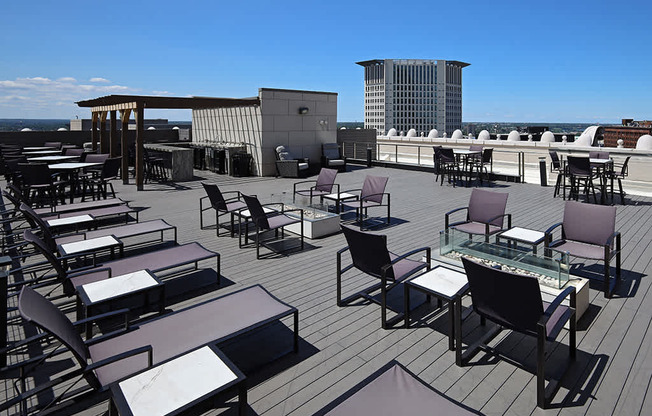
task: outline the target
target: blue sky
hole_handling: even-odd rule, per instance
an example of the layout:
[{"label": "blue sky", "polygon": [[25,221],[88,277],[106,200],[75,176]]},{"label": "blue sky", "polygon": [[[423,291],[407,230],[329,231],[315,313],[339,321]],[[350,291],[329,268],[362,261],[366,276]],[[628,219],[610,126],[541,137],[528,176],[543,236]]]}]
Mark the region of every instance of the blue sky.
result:
[{"label": "blue sky", "polygon": [[[340,1],[158,1],[100,2],[76,1],[4,2],[0,16],[0,118],[89,118],[90,111],[76,107],[75,101],[111,94],[237,97],[257,96],[258,87],[319,90],[338,92],[338,121],[363,121],[363,69],[354,62],[370,59],[411,58],[459,60],[472,64],[463,71],[463,121],[597,122],[618,122],[621,118],[652,119],[651,91],[652,56],[650,52],[652,4],[648,1],[547,1],[543,2],[503,1],[403,1],[344,2]],[[166,117],[172,120],[190,120],[190,112],[148,111],[147,118]]]}]

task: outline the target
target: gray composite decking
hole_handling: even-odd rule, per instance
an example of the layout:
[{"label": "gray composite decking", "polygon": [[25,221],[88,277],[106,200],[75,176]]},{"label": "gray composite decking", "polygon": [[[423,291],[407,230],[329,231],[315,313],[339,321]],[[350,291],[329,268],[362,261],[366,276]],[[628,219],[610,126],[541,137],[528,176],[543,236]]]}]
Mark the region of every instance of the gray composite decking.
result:
[{"label": "gray composite decking", "polygon": [[[214,229],[199,229],[199,198],[205,195],[200,180],[216,182],[222,190],[236,190],[257,195],[264,203],[273,194],[290,191],[295,180],[268,178],[234,178],[205,171],[195,171],[196,181],[171,184],[145,184],[145,191],[136,192],[134,185],[115,185],[118,195],[136,207],[146,207],[140,214],[141,221],[161,218],[178,227],[179,244],[196,241],[222,255],[222,276],[233,284],[199,291],[196,297],[180,296],[167,309],[175,310],[255,284],[261,284],[274,295],[299,309],[301,343],[299,355],[290,353],[270,363],[260,349],[290,348],[291,337],[283,325],[274,326],[223,347],[227,354],[233,353],[236,363],[261,362],[244,372],[250,377],[248,397],[251,415],[311,415],[392,360],[397,360],[422,379],[450,397],[486,414],[635,415],[652,414],[652,398],[647,396],[652,375],[652,297],[649,275],[652,250],[652,198],[628,196],[628,205],[618,207],[617,228],[623,235],[623,283],[613,299],[603,298],[601,282],[592,282],[590,292],[590,307],[579,324],[578,357],[553,400],[553,408],[545,411],[536,407],[535,375],[535,340],[505,331],[496,343],[499,350],[525,365],[526,369],[481,354],[474,360],[477,364],[461,368],[454,365],[454,353],[448,350],[446,317],[435,311],[435,304],[421,306],[416,315],[422,318],[409,329],[400,328],[386,330],[380,329],[380,307],[360,301],[348,307],[337,307],[335,300],[335,252],[346,245],[341,234],[307,241],[307,250],[256,260],[254,247],[239,249],[237,240],[226,236],[216,237]],[[466,205],[472,188],[440,186],[429,173],[382,168],[365,169],[354,166],[349,172],[337,175],[342,190],[360,187],[366,174],[390,176],[387,191],[391,193],[392,223],[375,230],[388,235],[390,249],[398,253],[429,245],[438,253],[438,233],[444,226],[444,212]],[[497,182],[490,189],[509,193],[507,210],[513,214],[513,225],[542,230],[561,220],[564,202],[561,198],[552,199],[553,187]],[[343,287],[349,293],[371,281],[350,271]],[[565,344],[551,344],[551,368],[566,358]],[[474,338],[480,331],[479,320],[473,316],[464,325],[465,340]],[[107,405],[103,402],[79,414],[104,414]],[[1,395],[11,395],[10,380],[3,380]],[[384,208],[369,211],[371,215],[384,216]],[[586,265],[588,270],[600,270],[601,266]],[[208,413],[222,413],[222,408]]]}]

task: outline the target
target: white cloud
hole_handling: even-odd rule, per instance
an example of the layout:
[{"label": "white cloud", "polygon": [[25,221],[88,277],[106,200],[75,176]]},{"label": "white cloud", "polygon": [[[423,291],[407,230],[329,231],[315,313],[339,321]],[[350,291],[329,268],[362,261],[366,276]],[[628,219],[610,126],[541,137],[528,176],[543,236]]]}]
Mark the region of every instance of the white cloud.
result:
[{"label": "white cloud", "polygon": [[122,94],[135,93],[138,89],[122,85],[111,84],[108,80],[101,78],[94,78],[90,80],[101,84],[79,83],[74,77],[62,77],[55,80],[44,77],[33,77],[31,78],[18,78],[11,80],[0,80],[0,118],[10,118],[30,116],[36,118],[69,118],[75,114],[79,114],[80,110],[74,102],[78,101],[113,94]]},{"label": "white cloud", "polygon": [[94,77],[89,79],[89,82],[102,83],[109,83],[111,82],[107,79],[100,77]]}]

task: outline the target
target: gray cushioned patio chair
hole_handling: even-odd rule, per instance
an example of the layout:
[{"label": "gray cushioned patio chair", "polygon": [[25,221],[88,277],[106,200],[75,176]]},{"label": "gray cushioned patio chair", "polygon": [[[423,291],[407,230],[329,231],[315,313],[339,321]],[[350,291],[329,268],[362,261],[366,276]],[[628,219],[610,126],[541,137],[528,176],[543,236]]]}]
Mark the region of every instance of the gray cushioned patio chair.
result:
[{"label": "gray cushioned patio chair", "polygon": [[[363,230],[364,218],[368,216],[368,208],[387,206],[387,216],[386,223],[389,224],[391,219],[390,212],[391,199],[389,193],[384,192],[389,178],[367,175],[361,189],[346,190],[344,193],[350,193],[359,192],[355,200],[349,201],[342,201],[340,206],[356,210],[356,219],[360,226],[360,230]],[[386,203],[382,202],[386,199]]]},{"label": "gray cushioned patio chair", "polygon": [[[472,235],[484,235],[487,243],[489,240],[489,236],[504,230],[511,228],[511,214],[505,214],[506,205],[508,197],[508,193],[501,193],[488,191],[475,188],[472,192],[468,206],[455,209],[450,211],[445,214],[445,229],[451,228]],[[465,221],[450,222],[450,215],[461,210],[466,210],[467,215]],[[503,228],[505,216],[507,219],[507,227]]]},{"label": "gray cushioned patio chair", "polygon": [[[300,249],[304,250],[304,235],[303,222],[304,214],[302,209],[293,209],[287,210],[283,205],[280,211],[265,212],[263,207],[255,196],[242,195],[247,205],[250,214],[251,220],[255,227],[256,258],[260,260],[260,246],[262,242],[260,234],[265,231],[269,231],[274,230],[276,239],[278,236],[278,230],[281,229],[281,238],[284,238],[284,227],[291,224],[300,223]],[[245,245],[248,240],[248,225],[245,234]],[[293,213],[292,216],[286,214]]]},{"label": "gray cushioned patio chair", "polygon": [[[238,191],[229,191],[221,192],[217,185],[203,182],[201,183],[208,195],[200,198],[200,228],[204,230],[203,213],[210,209],[215,210],[216,218],[216,233],[218,237],[220,236],[219,229],[224,226],[218,221],[221,215],[230,214],[230,229],[231,237],[233,237],[235,230],[234,221],[235,213],[240,210],[246,208],[246,204],[242,198],[242,194]],[[210,203],[210,206],[205,206],[204,203],[207,199]],[[224,195],[236,195],[225,199]]]},{"label": "gray cushioned patio chair", "polygon": [[309,171],[309,161],[305,158],[297,158],[291,154],[290,150],[284,146],[277,146],[275,150],[276,165],[278,176],[283,177],[291,177],[295,178],[308,176]]},{"label": "gray cushioned patio chair", "polygon": [[[551,391],[546,396],[545,377],[546,341],[554,342],[561,332],[565,323],[569,322],[569,354],[572,361],[576,359],[576,293],[574,285],[567,287],[550,303],[543,302],[538,281],[535,277],[515,274],[477,263],[463,257],[462,261],[467,275],[474,311],[483,318],[498,324],[462,354],[461,331],[461,320],[457,318],[455,323],[456,349],[456,362],[458,366],[466,365],[470,359],[482,349],[494,354],[499,353],[486,344],[504,329],[513,330],[537,338],[537,405],[542,408],[546,407],[559,385],[551,380]],[[569,296],[569,307],[561,304]],[[458,302],[456,312],[461,315],[461,307]]]},{"label": "gray cushioned patio chair", "polygon": [[[43,282],[47,283],[59,283],[63,285],[64,294],[71,296],[75,294],[75,288],[82,285],[141,270],[149,270],[154,273],[174,269],[194,263],[194,269],[198,268],[198,261],[216,258],[217,285],[220,285],[220,257],[219,253],[208,250],[199,244],[195,242],[158,250],[143,254],[107,262],[88,269],[67,271],[59,258],[54,255],[41,238],[27,229],[24,233],[24,240],[32,244],[37,251],[44,256],[56,274],[53,282]],[[14,286],[20,286],[24,283],[33,283],[38,284],[48,279],[44,276],[31,281],[25,281]]]},{"label": "gray cushioned patio chair", "polygon": [[[338,171],[333,169],[322,168],[316,180],[310,180],[297,182],[294,184],[293,193],[294,196],[299,195],[311,198],[310,199],[310,203],[312,205],[313,197],[319,196],[322,202],[323,196],[333,193],[333,187],[337,188],[335,192],[339,194],[339,184],[334,184]],[[305,188],[305,184],[315,184],[307,189],[296,189],[299,187]]]},{"label": "gray cushioned patio chair", "polygon": [[414,374],[398,363],[392,362],[343,395],[344,400],[338,400],[315,414],[317,415],[338,416],[386,416],[409,415],[431,415],[462,416],[481,415],[481,414],[451,399],[425,383]]},{"label": "gray cushioned patio chair", "polygon": [[[337,252],[337,306],[344,306],[359,298],[363,298],[381,305],[381,326],[385,329],[403,320],[403,313],[398,311],[398,315],[389,320],[387,318],[387,293],[407,278],[419,271],[425,269],[430,270],[431,249],[427,247],[419,248],[400,255],[390,252],[387,247],[387,236],[358,231],[350,227],[342,226],[342,230],[345,236],[348,246]],[[361,291],[342,299],[342,275],[353,268],[380,280],[381,281]],[[343,266],[342,255],[349,250],[352,261],[350,265]],[[422,252],[426,257],[426,261],[412,260],[408,258]],[[380,289],[380,301],[369,295]]]},{"label": "gray cushioned patio chair", "polygon": [[[564,209],[563,222],[552,225],[546,232],[545,246],[574,257],[600,261],[604,262],[604,297],[611,297],[621,277],[621,234],[615,230],[616,212],[616,206],[604,206],[587,204],[574,201],[567,201]],[[612,283],[610,280],[610,268],[611,260],[616,257],[616,276]],[[561,238],[553,241],[553,231],[561,226]]]},{"label": "gray cushioned patio chair", "polygon": [[336,169],[339,172],[346,172],[346,162],[345,158],[341,155],[341,151],[340,147],[338,143],[322,143],[322,150],[321,163],[323,167]]},{"label": "gray cushioned patio chair", "polygon": [[[83,380],[88,384],[75,392],[74,399],[69,397],[74,393],[67,390],[65,395],[57,397],[47,406],[64,408],[72,402],[79,404],[84,398],[99,401],[106,398],[111,384],[129,377],[156,364],[187,353],[205,345],[214,345],[268,325],[288,316],[294,316],[294,352],[298,352],[298,310],[274,297],[261,286],[256,285],[161,317],[96,339],[85,340],[81,338],[76,327],[80,322],[73,323],[52,303],[28,287],[22,288],[18,303],[21,316],[45,333],[52,336],[72,353],[75,369],[65,371],[50,381],[29,390],[25,390],[25,383],[17,383],[18,395],[5,401],[0,407],[0,412],[20,405],[26,408],[31,397],[52,390],[52,386],[71,379]],[[18,363],[14,367],[29,367],[29,363],[38,365],[50,356],[32,358],[28,363]],[[246,412],[246,406],[240,406],[241,415]],[[124,314],[127,310],[115,311]]]}]

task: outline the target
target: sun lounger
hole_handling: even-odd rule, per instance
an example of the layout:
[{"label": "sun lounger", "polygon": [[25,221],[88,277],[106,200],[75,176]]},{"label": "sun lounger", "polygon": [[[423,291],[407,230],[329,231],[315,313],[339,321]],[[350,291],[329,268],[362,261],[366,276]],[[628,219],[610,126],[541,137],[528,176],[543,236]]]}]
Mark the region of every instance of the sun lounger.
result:
[{"label": "sun lounger", "polygon": [[[216,344],[267,325],[290,315],[294,315],[294,351],[298,351],[298,310],[274,297],[261,286],[256,285],[147,322],[123,332],[95,340],[83,341],[74,325],[56,306],[29,287],[23,288],[19,298],[19,310],[23,318],[57,339],[71,351],[79,368],[71,373],[75,376],[83,376],[92,394],[106,392],[111,384],[131,376],[147,368],[172,358],[181,356],[203,346]],[[17,396],[0,405],[0,412],[26,402],[29,397],[52,387],[50,382],[46,387],[20,391]],[[78,404],[82,397],[77,396],[74,401]],[[58,403],[58,397],[53,403],[64,405],[68,402]],[[65,375],[58,380],[67,380]]]},{"label": "sun lounger", "polygon": [[220,257],[219,253],[208,250],[196,242],[185,244],[104,263],[94,268],[80,272],[67,272],[63,266],[62,261],[49,250],[44,241],[27,229],[24,233],[24,239],[31,244],[45,257],[57,274],[58,281],[63,284],[64,293],[69,296],[73,295],[77,286],[144,269],[148,269],[155,273],[177,268],[194,263],[194,268],[198,268],[198,262],[204,260],[216,257],[217,284],[220,284]]},{"label": "sun lounger", "polygon": [[[424,415],[468,416],[481,414],[445,396],[425,383],[398,363],[377,375],[375,374],[371,380],[364,380],[362,388],[358,385],[345,394],[346,399],[333,408],[333,403],[315,414],[333,416],[346,415],[367,416]],[[328,409],[333,409],[327,413]]]}]

